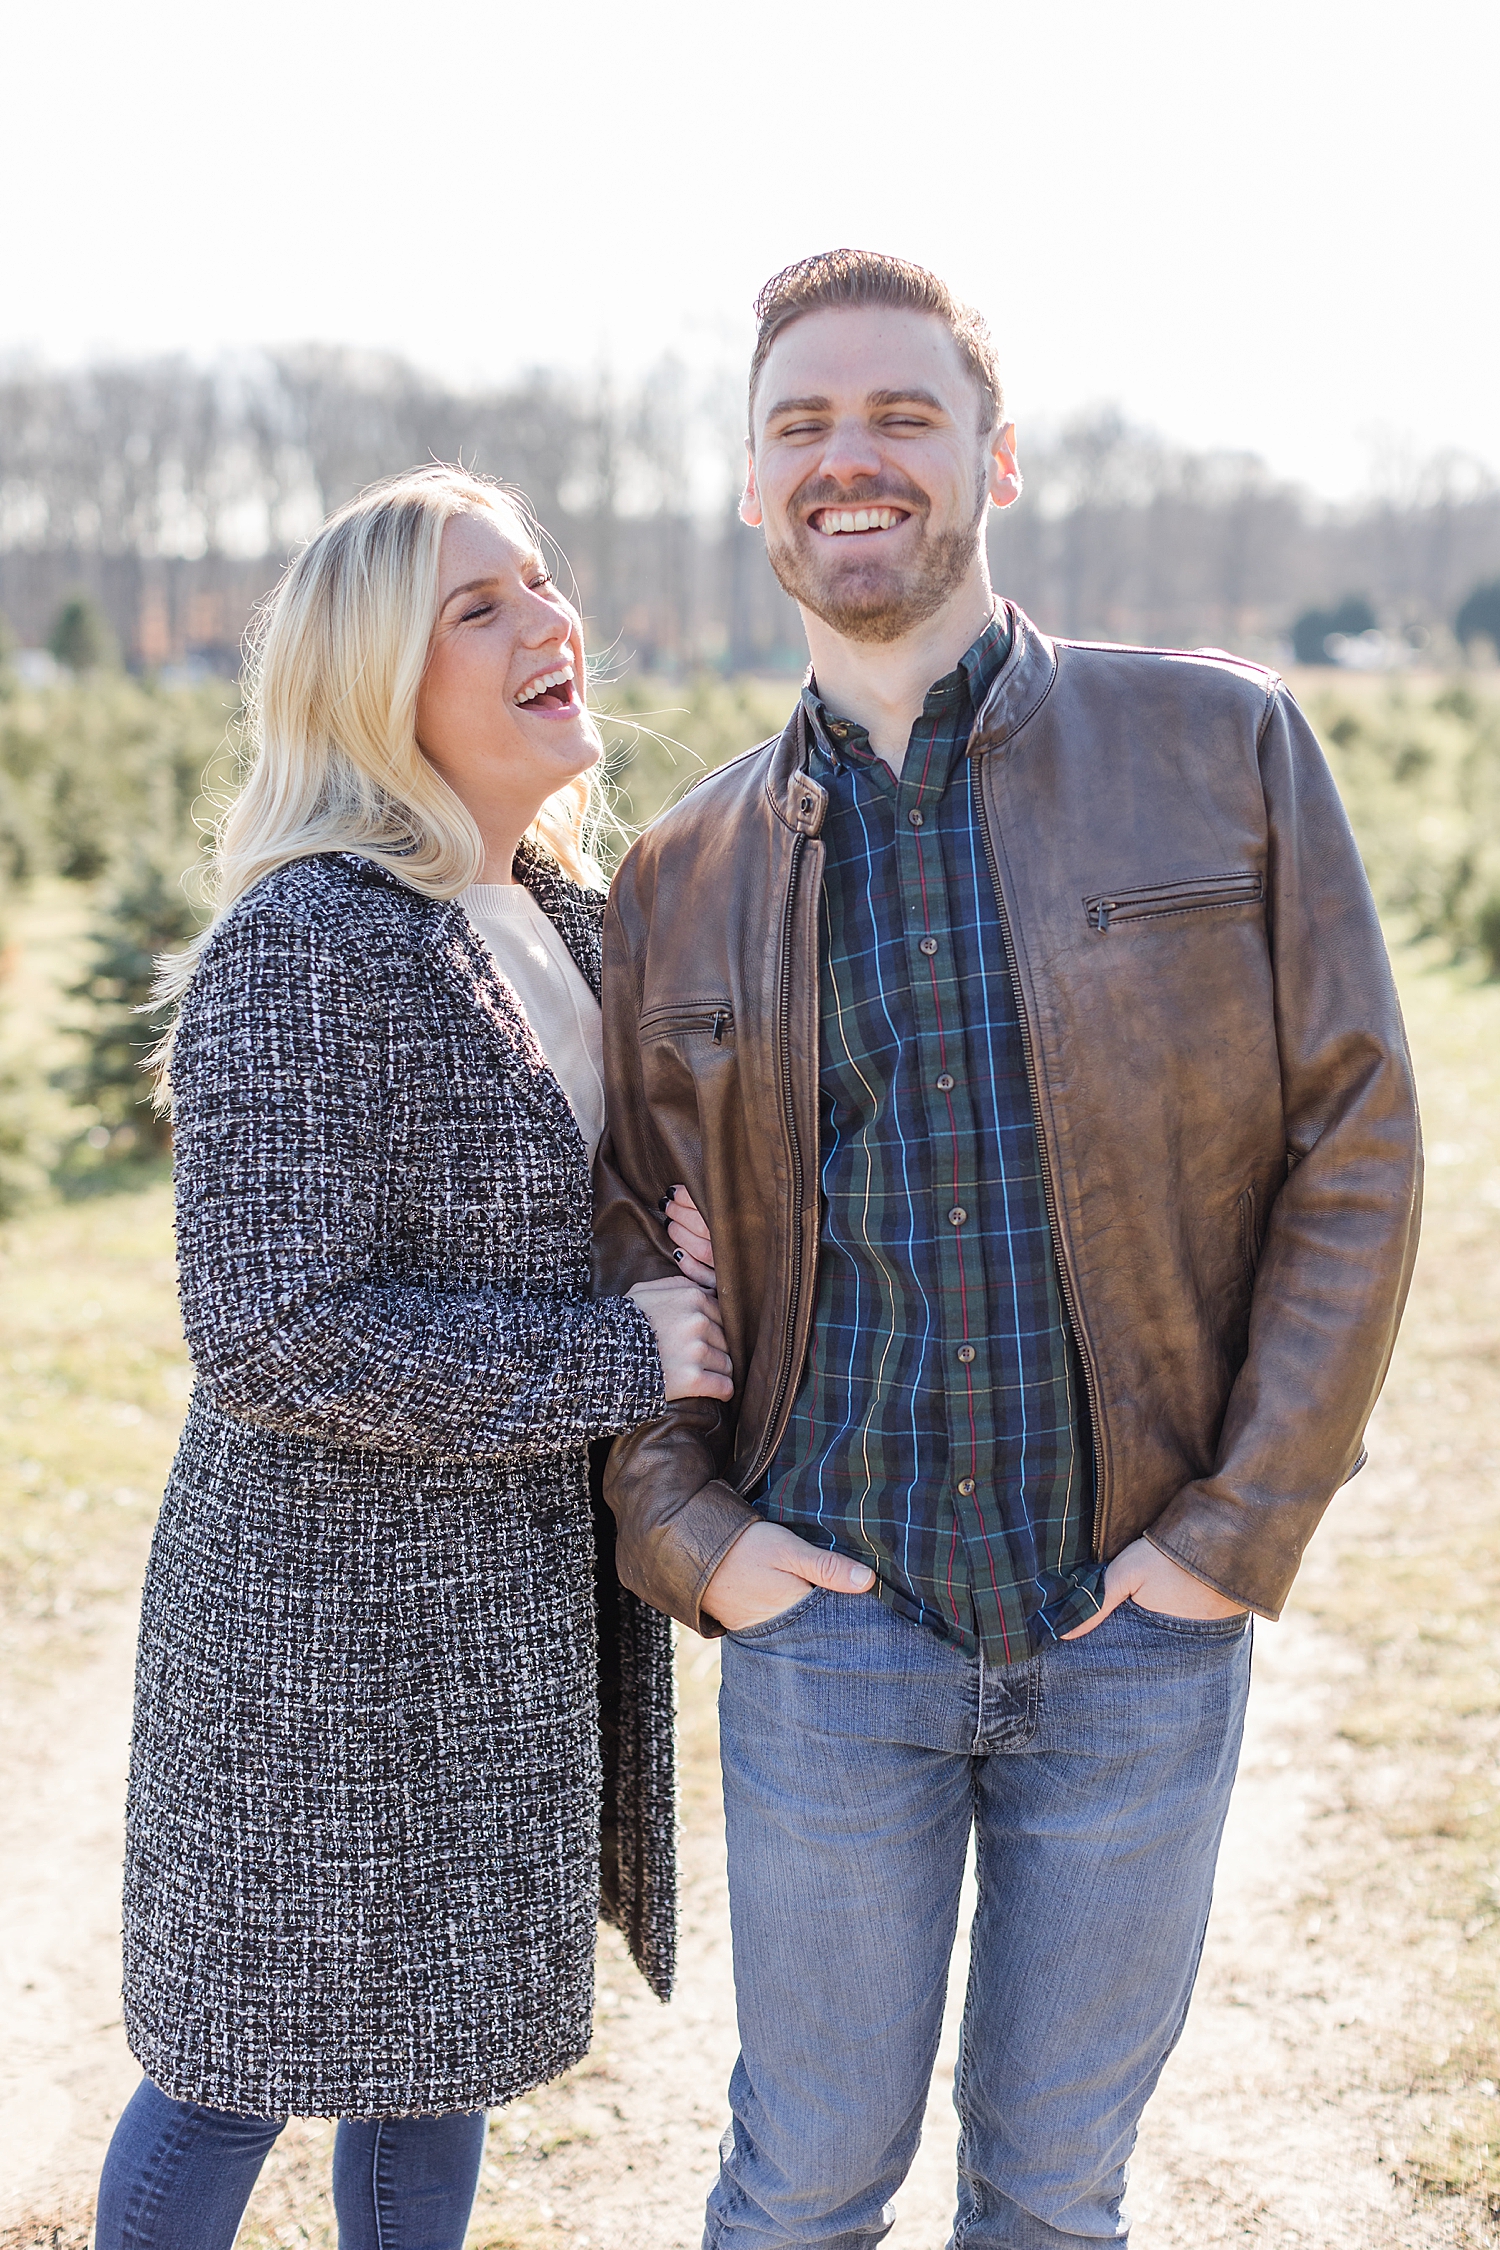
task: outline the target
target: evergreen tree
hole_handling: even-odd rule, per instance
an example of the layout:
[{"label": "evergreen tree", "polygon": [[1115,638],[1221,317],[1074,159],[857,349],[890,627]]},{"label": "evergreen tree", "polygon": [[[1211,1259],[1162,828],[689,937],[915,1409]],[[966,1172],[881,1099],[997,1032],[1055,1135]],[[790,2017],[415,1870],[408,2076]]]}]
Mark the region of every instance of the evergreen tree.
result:
[{"label": "evergreen tree", "polygon": [[9,1218],[26,1203],[45,1178],[43,1168],[37,1163],[30,1123],[29,1090],[20,1071],[7,1062],[0,1062],[0,1222]]},{"label": "evergreen tree", "polygon": [[80,589],[65,602],[54,620],[48,642],[50,652],[57,662],[75,674],[117,669],[119,664],[119,647],[108,619],[88,594]]},{"label": "evergreen tree", "polygon": [[67,995],[84,1009],[84,1021],[74,1028],[83,1050],[78,1060],[57,1074],[54,1082],[79,1106],[94,1110],[98,1121],[85,1136],[87,1144],[114,1157],[142,1158],[162,1155],[170,1147],[170,1122],[151,1107],[151,1081],[142,1066],[160,1033],[160,1019],[137,1012],[150,1002],[157,957],[184,945],[203,922],[184,890],[183,867],[190,851],[180,843],[175,847],[139,845],[103,899],[89,937],[91,959],[86,975]]},{"label": "evergreen tree", "polygon": [[1454,629],[1457,638],[1465,647],[1481,636],[1487,637],[1496,651],[1500,654],[1500,577],[1474,586],[1457,613]]},{"label": "evergreen tree", "polygon": [[1305,665],[1331,665],[1335,661],[1325,645],[1334,634],[1354,638],[1377,627],[1378,619],[1368,600],[1361,595],[1349,595],[1333,610],[1312,609],[1301,614],[1293,624],[1292,637],[1296,662]]}]

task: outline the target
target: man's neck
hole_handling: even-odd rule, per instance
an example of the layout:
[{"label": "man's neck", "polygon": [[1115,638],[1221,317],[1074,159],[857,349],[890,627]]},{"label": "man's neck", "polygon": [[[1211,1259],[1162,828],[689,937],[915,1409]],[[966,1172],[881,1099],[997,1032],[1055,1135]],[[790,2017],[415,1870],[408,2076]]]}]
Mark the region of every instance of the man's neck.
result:
[{"label": "man's neck", "polygon": [[865,728],[873,751],[899,776],[912,730],[931,686],[954,669],[991,620],[996,603],[987,576],[975,575],[933,616],[896,641],[881,643],[850,641],[807,610],[802,612],[818,693],[828,710]]}]

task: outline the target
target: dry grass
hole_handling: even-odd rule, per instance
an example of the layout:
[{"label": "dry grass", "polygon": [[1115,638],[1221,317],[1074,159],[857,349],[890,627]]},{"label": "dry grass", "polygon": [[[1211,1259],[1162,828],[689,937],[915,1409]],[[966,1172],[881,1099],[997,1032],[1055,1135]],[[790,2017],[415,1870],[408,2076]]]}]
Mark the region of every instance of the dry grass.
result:
[{"label": "dry grass", "polygon": [[39,1211],[0,1238],[0,1613],[12,1648],[60,1655],[62,1640],[84,1629],[94,1604],[132,1596],[145,1540],[175,1443],[189,1386],[189,1370],[177,1316],[168,1188],[157,1182],[141,1192]]},{"label": "dry grass", "polygon": [[[1480,2214],[1500,2216],[1500,1792],[1500,1547],[1495,1536],[1500,1483],[1500,990],[1409,951],[1402,960],[1404,993],[1428,1128],[1429,1181],[1424,1246],[1397,1364],[1371,1433],[1380,1499],[1358,1537],[1342,1540],[1335,1570],[1312,1573],[1302,1604],[1359,1659],[1337,1726],[1362,1755],[1361,1823],[1369,1859],[1344,1871],[1348,1897],[1367,1929],[1420,1958],[1419,1994],[1408,2022],[1380,2027],[1388,2078],[1406,2084],[1416,2104],[1417,2129],[1402,2159],[1407,2177],[1432,2194],[1460,2195]],[[1336,1947],[1344,1898],[1330,1898],[1325,1943]]]}]

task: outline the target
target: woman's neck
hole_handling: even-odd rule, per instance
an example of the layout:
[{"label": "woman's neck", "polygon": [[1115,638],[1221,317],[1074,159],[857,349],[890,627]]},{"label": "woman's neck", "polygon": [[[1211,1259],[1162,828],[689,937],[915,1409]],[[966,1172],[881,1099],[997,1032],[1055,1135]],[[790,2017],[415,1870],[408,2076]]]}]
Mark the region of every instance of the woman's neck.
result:
[{"label": "woman's neck", "polygon": [[529,809],[511,804],[479,803],[465,799],[466,807],[478,828],[483,848],[483,859],[476,880],[487,886],[509,886],[515,884],[514,862],[517,850],[539,814],[541,804]]},{"label": "woman's neck", "polygon": [[514,861],[520,838],[492,848],[490,840],[485,838],[485,857],[475,881],[486,886],[515,886],[517,879],[514,872]]}]

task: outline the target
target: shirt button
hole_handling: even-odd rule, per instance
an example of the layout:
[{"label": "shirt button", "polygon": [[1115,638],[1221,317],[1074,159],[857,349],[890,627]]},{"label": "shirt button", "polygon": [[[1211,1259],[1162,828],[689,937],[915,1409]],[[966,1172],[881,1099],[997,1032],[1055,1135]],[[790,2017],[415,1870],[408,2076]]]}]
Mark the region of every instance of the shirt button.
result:
[{"label": "shirt button", "polygon": [[945,1092],[953,1089],[955,1080],[952,1074],[945,1071],[939,1075],[935,1082],[937,1089]]},{"label": "shirt button", "polygon": [[938,941],[930,937],[926,937],[919,941],[919,950],[923,955],[931,957],[938,952]]},{"label": "shirt button", "polygon": [[965,1497],[972,1496],[976,1488],[976,1481],[969,1476],[958,1481],[957,1491]]},{"label": "shirt button", "polygon": [[955,1206],[949,1210],[947,1215],[950,1224],[956,1228],[964,1224],[968,1216],[966,1209],[960,1206]]},{"label": "shirt button", "polygon": [[966,1365],[973,1362],[976,1356],[976,1349],[972,1345],[964,1344],[957,1348],[957,1357],[960,1362]]},{"label": "shirt button", "polygon": [[907,816],[910,824],[915,828],[919,828],[924,825],[924,815],[920,810],[912,809]]}]

